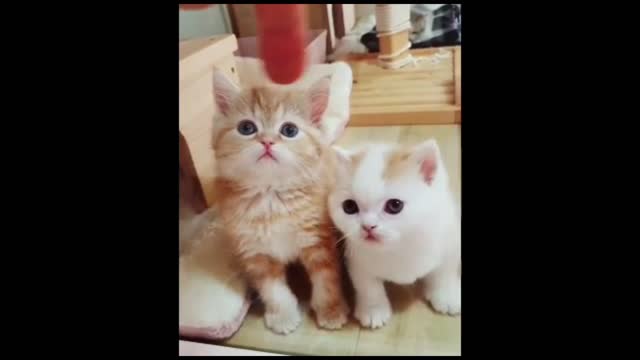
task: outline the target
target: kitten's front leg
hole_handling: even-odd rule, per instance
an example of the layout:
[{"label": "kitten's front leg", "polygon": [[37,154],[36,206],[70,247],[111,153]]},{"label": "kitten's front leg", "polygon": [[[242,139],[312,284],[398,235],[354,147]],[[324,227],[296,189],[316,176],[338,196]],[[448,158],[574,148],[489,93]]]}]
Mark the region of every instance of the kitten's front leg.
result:
[{"label": "kitten's front leg", "polygon": [[318,325],[323,328],[330,329],[339,329],[347,322],[349,310],[344,298],[341,284],[340,267],[337,250],[326,242],[311,246],[303,249],[300,258],[309,275],[312,285],[311,307],[316,314]]},{"label": "kitten's front leg", "polygon": [[265,323],[267,327],[277,333],[283,334],[287,334],[295,330],[299,325],[301,321],[301,316],[296,297],[291,291],[286,282],[285,265],[272,258],[265,255],[257,255],[243,260],[246,272],[252,285],[258,292],[266,308],[265,315]]},{"label": "kitten's front leg", "polygon": [[443,314],[456,315],[461,313],[461,280],[458,274],[459,262],[456,258],[447,261],[441,266],[430,273],[423,280],[425,287],[424,295],[426,300],[429,301],[435,310]]},{"label": "kitten's front leg", "polygon": [[356,302],[354,315],[364,327],[377,328],[381,327],[387,323],[391,317],[392,311],[384,286],[384,281],[351,266],[349,270],[356,294]]}]

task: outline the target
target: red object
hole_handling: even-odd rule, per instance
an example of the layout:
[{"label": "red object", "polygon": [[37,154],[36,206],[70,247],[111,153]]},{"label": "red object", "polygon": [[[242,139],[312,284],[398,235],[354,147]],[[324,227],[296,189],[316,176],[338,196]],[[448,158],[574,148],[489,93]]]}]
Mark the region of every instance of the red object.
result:
[{"label": "red object", "polygon": [[216,5],[214,4],[180,4],[180,8],[184,10],[194,10],[194,11],[207,9],[208,7]]},{"label": "red object", "polygon": [[258,41],[261,55],[265,65],[265,70],[273,82],[281,84],[291,84],[301,77],[306,66],[305,50],[306,28],[306,8],[304,4],[256,4],[257,28]]},{"label": "red object", "polygon": [[[291,84],[301,77],[307,64],[307,60],[305,56],[306,36],[306,8],[304,4],[256,4],[257,28],[258,41],[261,57],[264,62],[267,74],[275,83],[284,84]],[[203,10],[216,4],[181,4],[180,8],[184,10]]]}]

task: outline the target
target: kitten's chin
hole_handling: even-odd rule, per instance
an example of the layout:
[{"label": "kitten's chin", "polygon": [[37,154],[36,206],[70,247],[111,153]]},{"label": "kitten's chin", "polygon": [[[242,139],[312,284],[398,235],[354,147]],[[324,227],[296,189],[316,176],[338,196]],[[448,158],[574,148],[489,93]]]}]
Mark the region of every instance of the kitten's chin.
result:
[{"label": "kitten's chin", "polygon": [[386,247],[387,243],[382,237],[378,236],[375,237],[371,237],[361,236],[359,240],[359,243],[363,246],[371,248],[381,248]]},{"label": "kitten's chin", "polygon": [[276,162],[272,160],[261,160],[258,162],[250,163],[246,163],[241,167],[236,167],[235,170],[229,169],[221,172],[221,175],[234,181],[250,186],[267,186],[286,187],[293,180],[299,177],[295,170],[285,164]]}]

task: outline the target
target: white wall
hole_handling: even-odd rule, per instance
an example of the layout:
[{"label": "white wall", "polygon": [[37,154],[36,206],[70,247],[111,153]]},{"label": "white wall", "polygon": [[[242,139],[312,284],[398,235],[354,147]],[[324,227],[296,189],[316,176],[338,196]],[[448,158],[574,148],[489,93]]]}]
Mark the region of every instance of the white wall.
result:
[{"label": "white wall", "polygon": [[355,13],[356,19],[360,18],[362,16],[368,15],[374,13],[375,11],[375,4],[355,4]]},{"label": "white wall", "polygon": [[194,11],[179,11],[179,39],[182,40],[200,37],[204,37],[232,32],[228,15],[226,5],[217,5],[206,10]]},{"label": "white wall", "polygon": [[[362,16],[371,14],[375,12],[375,4],[355,4],[355,11],[356,19]],[[439,5],[446,5],[444,4],[436,4]],[[460,4],[455,4],[460,6],[462,5]]]}]

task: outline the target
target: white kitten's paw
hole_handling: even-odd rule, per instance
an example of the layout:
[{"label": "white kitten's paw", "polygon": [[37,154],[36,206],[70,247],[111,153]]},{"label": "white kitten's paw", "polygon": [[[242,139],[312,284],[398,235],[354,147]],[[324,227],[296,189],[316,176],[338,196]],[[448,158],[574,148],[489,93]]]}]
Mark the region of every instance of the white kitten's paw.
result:
[{"label": "white kitten's paw", "polygon": [[454,315],[461,314],[461,289],[459,285],[451,285],[453,286],[440,287],[427,294],[427,299],[436,311],[443,314]]},{"label": "white kitten's paw", "polygon": [[385,303],[386,304],[380,304],[369,306],[365,306],[357,305],[355,310],[354,315],[360,322],[364,327],[374,328],[378,328],[384,326],[389,320],[391,318],[392,310],[389,304]]},{"label": "white kitten's paw", "polygon": [[277,311],[267,311],[265,314],[265,323],[268,328],[277,333],[285,335],[292,332],[300,325],[301,321],[301,315],[300,311],[297,307],[286,309],[281,309]]}]

